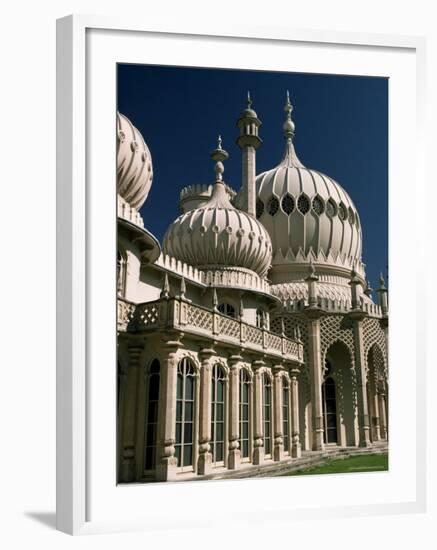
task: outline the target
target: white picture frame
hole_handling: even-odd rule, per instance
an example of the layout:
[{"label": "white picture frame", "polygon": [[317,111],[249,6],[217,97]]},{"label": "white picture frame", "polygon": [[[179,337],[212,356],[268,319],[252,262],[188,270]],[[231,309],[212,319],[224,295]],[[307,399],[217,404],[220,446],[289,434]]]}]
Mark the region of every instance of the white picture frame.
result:
[{"label": "white picture frame", "polygon": [[[414,57],[414,72],[415,104],[406,106],[405,125],[414,124],[414,143],[416,188],[424,190],[424,119],[425,39],[418,37],[327,32],[306,30],[239,27],[220,28],[174,27],[167,24],[155,25],[130,20],[75,15],[58,20],[57,27],[57,324],[57,528],[71,535],[111,530],[148,529],[153,521],[155,528],[170,496],[195,491],[198,499],[207,491],[215,491],[218,499],[224,498],[223,482],[189,484],[154,485],[151,491],[155,516],[147,521],[145,514],[116,516],[111,513],[90,514],[92,492],[94,502],[97,489],[90,490],[95,470],[90,439],[95,436],[96,415],[90,415],[93,405],[95,385],[91,384],[94,352],[91,326],[93,290],[90,255],[94,237],[93,219],[100,215],[105,226],[115,213],[115,207],[99,214],[96,208],[96,198],[104,205],[115,203],[110,184],[105,190],[90,188],[89,179],[92,172],[88,147],[92,141],[87,132],[92,103],[89,82],[94,65],[88,56],[101,46],[92,37],[93,32],[107,33],[105,40],[114,40],[117,34],[124,33],[136,41],[147,35],[160,43],[181,38],[233,42],[247,46],[256,43],[260,48],[311,44],[318,47],[359,48],[364,52],[391,51]],[[413,419],[415,436],[410,451],[415,458],[414,483],[410,488],[411,498],[389,499],[385,502],[337,503],[333,508],[289,505],[281,501],[276,506],[258,505],[266,522],[274,516],[285,517],[292,511],[295,518],[317,518],[327,514],[351,515],[424,511],[426,504],[426,456],[425,349],[423,332],[417,329],[413,344],[404,355],[410,357],[414,354],[416,395]],[[177,517],[171,506],[166,508],[165,524],[181,525],[186,519]],[[424,223],[416,213],[412,221],[413,235],[404,237],[412,239]],[[239,491],[251,494],[254,482],[237,481]],[[410,310],[415,312],[421,290],[418,286],[416,296],[411,297]],[[207,518],[193,519],[192,526],[208,524]],[[123,55],[129,56],[129,47],[135,63],[133,44],[127,45]],[[209,66],[219,66],[223,61],[213,56]],[[165,53],[165,60],[177,55],[169,48]],[[420,255],[424,252],[418,247],[417,265],[421,264]],[[125,496],[132,488],[118,488]],[[396,240],[389,243],[396,255]],[[248,520],[249,515],[242,512],[240,519]],[[115,96],[115,89],[109,93],[111,102]],[[105,249],[111,251],[111,236]],[[254,513],[249,521],[257,522],[257,517]],[[391,292],[396,297],[396,282]],[[389,167],[397,174],[395,164]],[[113,63],[108,55],[108,68]],[[263,480],[263,492],[268,487]],[[396,383],[390,387],[396,391]],[[396,444],[396,428],[393,437]]]}]

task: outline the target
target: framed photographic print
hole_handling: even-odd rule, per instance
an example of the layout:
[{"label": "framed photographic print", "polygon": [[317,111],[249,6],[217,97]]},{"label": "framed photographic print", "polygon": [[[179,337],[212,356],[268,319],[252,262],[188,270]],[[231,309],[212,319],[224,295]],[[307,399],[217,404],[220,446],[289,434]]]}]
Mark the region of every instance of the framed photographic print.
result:
[{"label": "framed photographic print", "polygon": [[206,526],[214,521],[206,501],[224,507],[232,520],[319,517],[324,513],[372,513],[421,510],[424,506],[426,474],[419,461],[425,447],[423,396],[424,363],[415,329],[417,306],[413,291],[406,300],[402,288],[416,280],[415,265],[403,252],[413,248],[421,225],[407,189],[412,184],[423,186],[420,151],[423,41],[410,37],[335,35],[298,31],[168,29],[97,18],[69,17],[58,22],[58,468],[58,529],[71,533],[168,525]]}]

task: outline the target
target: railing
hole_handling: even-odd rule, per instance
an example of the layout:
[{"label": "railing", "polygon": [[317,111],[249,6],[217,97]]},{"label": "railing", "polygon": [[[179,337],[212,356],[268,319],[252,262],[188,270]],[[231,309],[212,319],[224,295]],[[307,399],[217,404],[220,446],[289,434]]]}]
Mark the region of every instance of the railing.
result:
[{"label": "railing", "polygon": [[[328,313],[340,313],[342,314],[350,312],[352,307],[350,300],[335,300],[327,298],[323,298],[319,297],[316,305]],[[298,299],[292,300],[290,299],[283,302],[285,308],[287,312],[296,312],[303,311],[309,303],[304,299]],[[361,308],[368,316],[380,318],[383,316],[381,308],[378,304],[375,304],[366,302],[362,304]]]},{"label": "railing", "polygon": [[122,332],[140,332],[152,330],[165,330],[178,329],[186,333],[204,337],[210,339],[219,339],[223,342],[245,349],[258,351],[268,355],[299,363],[303,361],[303,344],[298,341],[292,340],[284,336],[280,336],[263,328],[259,328],[239,320],[191,303],[183,299],[173,297],[135,305],[123,299],[118,299],[118,330]]}]

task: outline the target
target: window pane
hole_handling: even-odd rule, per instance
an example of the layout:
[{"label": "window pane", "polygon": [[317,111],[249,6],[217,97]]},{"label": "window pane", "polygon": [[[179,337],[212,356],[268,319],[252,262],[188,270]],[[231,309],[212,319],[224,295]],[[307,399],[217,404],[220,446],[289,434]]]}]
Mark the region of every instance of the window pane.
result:
[{"label": "window pane", "polygon": [[216,417],[217,421],[222,421],[224,418],[224,405],[222,404],[217,404],[216,407]]},{"label": "window pane", "polygon": [[224,399],[224,383],[221,379],[217,384],[217,401],[222,402]]},{"label": "window pane", "polygon": [[222,443],[218,443],[216,447],[215,460],[218,461],[222,461],[223,459],[223,445]]},{"label": "window pane", "polygon": [[192,423],[186,422],[184,424],[184,443],[191,443],[192,441],[193,427]]},{"label": "window pane", "polygon": [[178,401],[176,404],[176,417],[177,421],[183,420],[182,419],[182,401]]},{"label": "window pane", "polygon": [[178,374],[177,379],[177,399],[182,399],[183,378],[182,376],[183,375]]},{"label": "window pane", "polygon": [[178,422],[176,425],[176,441],[177,443],[181,443],[181,442],[182,424]]},{"label": "window pane", "polygon": [[192,402],[186,402],[185,405],[185,420],[188,421],[192,421],[193,419],[194,407],[194,403]]},{"label": "window pane", "polygon": [[181,458],[181,448],[178,444],[176,447],[175,445],[175,457],[176,457],[178,462],[178,466],[181,466],[180,460]]},{"label": "window pane", "polygon": [[216,433],[215,437],[216,441],[223,441],[224,437],[224,428],[223,423],[217,423],[216,426]]},{"label": "window pane", "polygon": [[245,422],[242,426],[242,438],[244,439],[248,439],[249,435],[249,427],[247,422]]},{"label": "window pane", "polygon": [[186,376],[185,387],[185,399],[190,400],[192,400],[194,396],[194,378],[190,376]]},{"label": "window pane", "polygon": [[184,459],[183,461],[184,463],[183,466],[192,465],[192,446],[190,445],[185,445],[184,448],[184,452],[183,454]]}]

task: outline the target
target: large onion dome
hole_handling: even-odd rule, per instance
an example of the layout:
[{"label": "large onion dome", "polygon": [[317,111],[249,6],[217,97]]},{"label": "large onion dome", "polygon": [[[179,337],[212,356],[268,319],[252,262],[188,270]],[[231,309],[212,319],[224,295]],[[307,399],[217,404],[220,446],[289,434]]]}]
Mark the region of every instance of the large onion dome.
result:
[{"label": "large onion dome", "polygon": [[177,259],[204,270],[224,269],[249,270],[264,278],[270,266],[272,257],[272,247],[269,235],[261,223],[246,212],[238,210],[231,205],[222,177],[223,169],[223,161],[228,158],[228,154],[221,147],[220,137],[218,146],[211,155],[216,162],[216,180],[211,197],[202,207],[191,210],[182,214],[170,225],[164,237],[163,248],[165,253]]},{"label": "large onion dome", "polygon": [[148,195],[152,183],[153,177],[152,157],[150,151],[141,134],[128,118],[121,113],[117,113],[117,192],[130,206],[138,210],[144,203]]},{"label": "large onion dome", "polygon": [[347,192],[334,180],[318,171],[305,168],[298,158],[293,145],[294,124],[291,118],[292,107],[287,93],[287,101],[285,106],[286,116],[284,131],[286,142],[284,157],[278,166],[258,175],[256,179],[257,203],[257,217],[266,228],[272,240],[273,256],[271,277],[273,282],[284,282],[301,278],[303,266],[311,260],[317,265],[319,273],[329,273],[333,275],[349,275],[351,269],[355,269],[360,276],[364,278],[364,268],[361,261],[362,247],[362,234],[358,212]]}]

